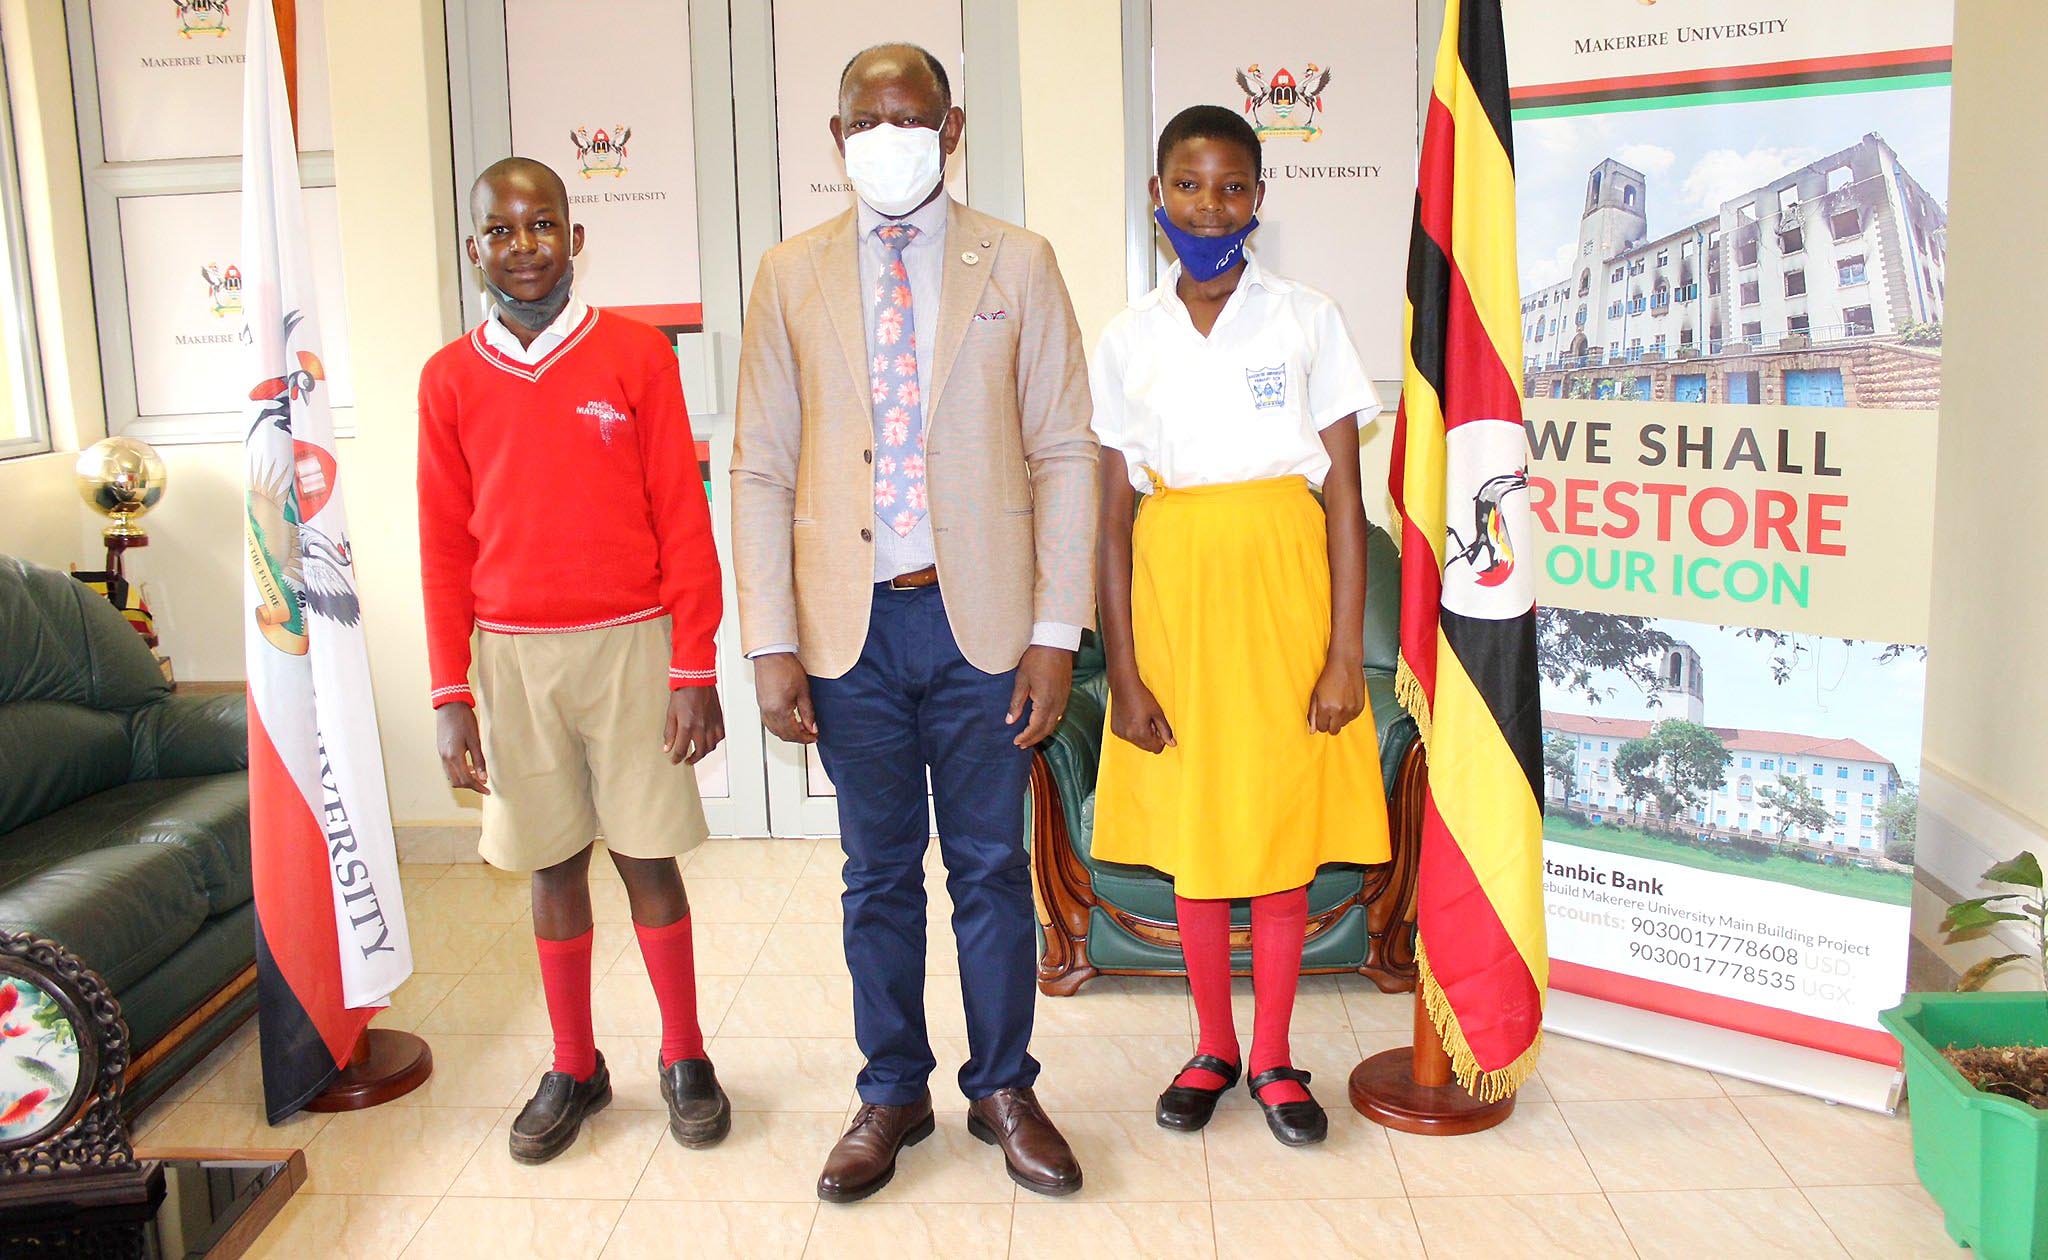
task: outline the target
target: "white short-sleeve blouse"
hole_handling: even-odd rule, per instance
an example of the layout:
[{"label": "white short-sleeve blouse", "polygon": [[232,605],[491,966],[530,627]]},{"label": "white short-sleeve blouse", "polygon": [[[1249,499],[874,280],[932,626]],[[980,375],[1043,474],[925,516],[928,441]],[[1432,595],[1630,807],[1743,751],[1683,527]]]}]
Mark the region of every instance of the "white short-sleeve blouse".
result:
[{"label": "white short-sleeve blouse", "polygon": [[1143,493],[1153,487],[1153,476],[1170,489],[1300,475],[1319,487],[1329,474],[1330,460],[1321,440],[1321,430],[1355,412],[1362,426],[1382,409],[1335,303],[1324,293],[1265,271],[1249,250],[1244,274],[1206,339],[1197,331],[1176,292],[1180,264],[1171,265],[1159,286],[1120,312],[1104,331],[1091,370],[1095,430],[1102,443],[1123,453],[1133,485]]}]

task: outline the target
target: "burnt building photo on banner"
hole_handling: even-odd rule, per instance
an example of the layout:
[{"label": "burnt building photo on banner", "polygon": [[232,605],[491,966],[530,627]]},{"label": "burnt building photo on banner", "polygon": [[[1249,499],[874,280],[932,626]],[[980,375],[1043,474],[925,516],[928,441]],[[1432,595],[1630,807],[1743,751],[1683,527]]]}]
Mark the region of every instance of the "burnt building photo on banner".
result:
[{"label": "burnt building photo on banner", "polygon": [[1946,210],[1908,171],[1884,136],[1871,131],[1857,142],[1720,203],[1716,213],[1651,236],[1649,180],[1644,173],[1610,156],[1589,170],[1572,272],[1522,299],[1523,385],[1527,397],[1928,409],[1939,405],[1941,321],[1945,298]]}]

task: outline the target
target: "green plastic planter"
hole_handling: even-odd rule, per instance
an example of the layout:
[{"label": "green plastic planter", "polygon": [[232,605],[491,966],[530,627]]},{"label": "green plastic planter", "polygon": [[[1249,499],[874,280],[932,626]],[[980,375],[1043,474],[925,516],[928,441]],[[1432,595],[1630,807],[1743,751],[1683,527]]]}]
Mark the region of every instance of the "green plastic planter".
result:
[{"label": "green plastic planter", "polygon": [[2033,993],[1929,993],[1908,994],[1900,1005],[1879,1015],[1882,1023],[1902,1042],[1910,1103],[1915,1167],[1921,1182],[1944,1211],[1946,1231],[1958,1243],[1973,1248],[1981,1260],[2020,1260],[2048,1256],[2048,1111],[1974,1089],[1938,1052],[1945,1048],[2048,1044],[2048,995]]}]

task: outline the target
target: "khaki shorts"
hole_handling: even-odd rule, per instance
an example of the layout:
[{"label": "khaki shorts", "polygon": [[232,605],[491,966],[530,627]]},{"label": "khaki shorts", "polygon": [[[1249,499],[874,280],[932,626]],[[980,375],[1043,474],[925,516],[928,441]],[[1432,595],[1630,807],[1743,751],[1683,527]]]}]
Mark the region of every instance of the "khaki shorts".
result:
[{"label": "khaki shorts", "polygon": [[602,834],[611,851],[635,858],[677,857],[704,841],[707,825],[692,765],[672,764],[661,746],[669,696],[670,621],[663,617],[627,625],[570,633],[477,634],[475,656],[483,740],[491,793],[484,800],[480,855],[493,866],[513,871],[534,871],[568,860]]}]

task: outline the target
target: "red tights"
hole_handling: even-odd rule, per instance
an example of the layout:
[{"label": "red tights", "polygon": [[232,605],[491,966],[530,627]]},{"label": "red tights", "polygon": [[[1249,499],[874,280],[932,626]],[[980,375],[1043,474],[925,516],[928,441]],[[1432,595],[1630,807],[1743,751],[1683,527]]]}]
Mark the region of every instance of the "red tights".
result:
[{"label": "red tights", "polygon": [[[1298,983],[1307,919],[1306,887],[1251,898],[1251,934],[1254,1001],[1254,1036],[1247,1074],[1254,1076],[1275,1066],[1291,1066],[1288,1033]],[[1183,952],[1199,1026],[1197,1052],[1235,1063],[1240,1060],[1231,1002],[1230,901],[1175,898]],[[1282,1080],[1266,1087],[1259,1097],[1267,1103],[1307,1100],[1309,1094],[1297,1083]],[[1191,1068],[1175,1079],[1178,1085],[1207,1089],[1221,1088],[1223,1081],[1214,1072]]]}]

